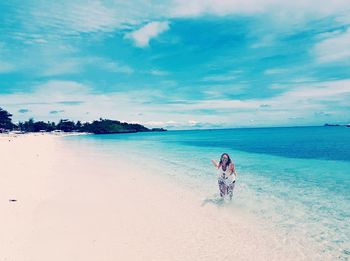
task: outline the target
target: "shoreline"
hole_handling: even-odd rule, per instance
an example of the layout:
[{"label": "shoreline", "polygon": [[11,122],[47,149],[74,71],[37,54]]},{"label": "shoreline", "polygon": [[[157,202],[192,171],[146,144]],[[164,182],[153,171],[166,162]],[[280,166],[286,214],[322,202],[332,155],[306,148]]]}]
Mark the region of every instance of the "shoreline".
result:
[{"label": "shoreline", "polygon": [[93,151],[82,151],[69,147],[66,142],[54,135],[37,134],[13,137],[0,137],[0,155],[5,163],[1,177],[0,188],[1,201],[0,208],[4,221],[1,226],[0,247],[0,260],[114,260],[227,260],[231,259],[246,260],[296,260],[307,260],[308,257],[294,251],[291,242],[281,242],[279,238],[260,228],[259,224],[240,214],[233,216],[225,209],[212,204],[201,205],[201,199],[196,198],[192,193],[154,175],[150,175],[140,166],[134,166],[124,158],[114,159],[113,162],[99,158]]}]

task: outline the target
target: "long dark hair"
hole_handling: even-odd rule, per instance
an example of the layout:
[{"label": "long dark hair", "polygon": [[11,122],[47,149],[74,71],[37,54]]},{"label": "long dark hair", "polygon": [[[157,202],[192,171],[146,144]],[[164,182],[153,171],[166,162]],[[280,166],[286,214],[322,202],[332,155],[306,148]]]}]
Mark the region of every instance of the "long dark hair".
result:
[{"label": "long dark hair", "polygon": [[223,156],[225,156],[225,154],[228,158],[226,165],[226,167],[230,166],[231,162],[232,162],[230,157],[229,154],[225,153],[223,153],[220,158],[219,166],[221,167],[223,165],[223,161],[222,160]]}]

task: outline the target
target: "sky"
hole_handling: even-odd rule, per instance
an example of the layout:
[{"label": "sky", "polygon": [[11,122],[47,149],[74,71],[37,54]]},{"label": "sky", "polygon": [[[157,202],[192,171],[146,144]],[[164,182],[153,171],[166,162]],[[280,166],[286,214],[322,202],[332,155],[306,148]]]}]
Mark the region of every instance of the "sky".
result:
[{"label": "sky", "polygon": [[184,129],[322,125],[326,123],[350,123],[350,6],[347,0],[287,0],[192,0],[155,1],[133,0],[128,1],[112,0],[99,1],[61,0],[54,1],[32,0],[5,0],[0,2],[0,106],[13,114],[13,121],[35,120],[54,121],[65,119],[88,121],[104,118],[143,124],[148,127],[164,127],[168,129]]}]

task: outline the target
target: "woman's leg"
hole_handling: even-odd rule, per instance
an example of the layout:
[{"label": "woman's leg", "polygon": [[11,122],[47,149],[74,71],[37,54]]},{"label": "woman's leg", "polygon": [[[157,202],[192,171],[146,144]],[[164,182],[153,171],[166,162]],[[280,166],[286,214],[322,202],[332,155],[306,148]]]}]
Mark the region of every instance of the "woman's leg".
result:
[{"label": "woman's leg", "polygon": [[225,186],[224,182],[223,182],[219,180],[218,182],[220,194],[220,195],[222,198],[225,194]]},{"label": "woman's leg", "polygon": [[228,193],[230,197],[230,200],[232,200],[234,187],[235,187],[235,181],[232,183],[231,183],[228,189]]}]

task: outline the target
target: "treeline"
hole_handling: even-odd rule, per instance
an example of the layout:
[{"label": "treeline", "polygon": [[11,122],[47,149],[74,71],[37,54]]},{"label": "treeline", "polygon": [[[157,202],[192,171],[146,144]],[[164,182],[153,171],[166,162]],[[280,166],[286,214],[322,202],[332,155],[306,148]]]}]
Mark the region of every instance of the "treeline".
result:
[{"label": "treeline", "polygon": [[97,134],[120,133],[144,132],[155,131],[165,131],[165,129],[159,128],[149,129],[144,126],[140,124],[131,124],[115,120],[103,119],[101,118],[92,122],[85,122],[83,123],[80,121],[75,122],[67,119],[61,119],[57,124],[53,122],[35,121],[32,119],[27,120],[29,121],[19,122],[17,125],[13,123],[11,117],[13,116],[5,110],[0,108],[0,132],[3,131],[16,130],[24,132],[49,132],[53,131],[74,132],[87,132]]}]

